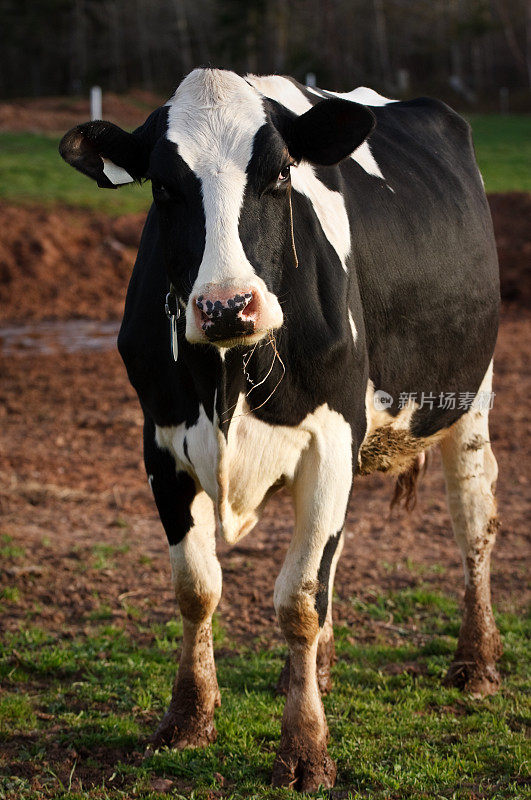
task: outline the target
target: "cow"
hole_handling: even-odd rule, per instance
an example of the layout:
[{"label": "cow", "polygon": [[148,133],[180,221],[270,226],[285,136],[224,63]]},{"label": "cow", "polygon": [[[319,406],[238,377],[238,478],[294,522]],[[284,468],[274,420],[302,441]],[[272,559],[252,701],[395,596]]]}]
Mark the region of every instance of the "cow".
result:
[{"label": "cow", "polygon": [[106,188],[149,180],[154,194],[128,290],[118,346],[144,414],[143,447],[147,476],[168,541],[173,585],[183,621],[182,654],[169,708],[152,738],[150,748],[206,746],[217,738],[213,715],[220,702],[214,659],[211,620],[221,595],[222,575],[215,549],[215,531],[232,544],[253,530],[268,499],[282,486],[293,498],[296,522],[287,554],[274,588],[274,606],[290,655],[283,682],[287,693],[272,783],[308,791],[333,786],[337,769],[327,750],[329,734],[320,693],[330,689],[330,664],[334,654],[331,597],[353,477],[380,470],[397,476],[409,490],[428,449],[440,445],[454,534],[462,556],[465,580],[464,613],[456,653],[445,680],[476,696],[495,692],[500,682],[495,663],[502,650],[490,603],[490,557],[498,525],[494,494],[498,468],[489,441],[488,421],[499,310],[499,275],[491,220],[467,122],[442,102],[427,98],[396,102],[363,87],[345,94],[305,87],[285,76],[240,76],[229,70],[197,68],[184,78],[169,102],[157,109],[131,134],[104,120],[77,125],[62,138],[59,152],[68,163]]}]

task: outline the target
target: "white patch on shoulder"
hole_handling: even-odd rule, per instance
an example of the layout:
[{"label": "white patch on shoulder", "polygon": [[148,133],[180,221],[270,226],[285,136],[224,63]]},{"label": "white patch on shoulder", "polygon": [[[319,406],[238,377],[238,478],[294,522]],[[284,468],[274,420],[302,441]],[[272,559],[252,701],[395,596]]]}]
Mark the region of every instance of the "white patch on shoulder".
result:
[{"label": "white patch on shoulder", "polygon": [[101,156],[103,163],[103,171],[107,178],[116,186],[123,185],[134,182],[134,178],[124,169],[118,166],[110,160],[102,156]]},{"label": "white patch on shoulder", "polygon": [[250,281],[256,282],[257,276],[246,256],[239,236],[238,225],[246,183],[246,168],[251,157],[254,137],[259,128],[266,122],[261,97],[244,79],[232,72],[209,69],[196,69],[183,80],[169,104],[167,138],[176,144],[180,155],[201,181],[206,225],[205,248],[195,286],[203,286],[207,284],[232,285],[240,281],[244,287]]},{"label": "white patch on shoulder", "polygon": [[368,142],[364,141],[354,152],[350,157],[354,160],[369,174],[382,179],[385,180],[385,179],[373,155]]}]

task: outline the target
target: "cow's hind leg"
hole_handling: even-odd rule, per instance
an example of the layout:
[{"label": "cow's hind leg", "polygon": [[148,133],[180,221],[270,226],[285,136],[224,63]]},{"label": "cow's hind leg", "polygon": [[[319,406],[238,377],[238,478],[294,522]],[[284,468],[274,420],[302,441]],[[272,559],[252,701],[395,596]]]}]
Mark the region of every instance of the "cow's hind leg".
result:
[{"label": "cow's hind leg", "polygon": [[314,791],[321,785],[328,789],[335,783],[336,767],[327,750],[328,729],[317,678],[317,655],[320,636],[327,620],[332,567],[339,550],[352,477],[351,429],[339,416],[330,411],[323,426],[304,456],[294,489],[296,525],[288,552],[275,586],[275,607],[281,628],[288,644],[290,660],[290,681],[282,722],[281,739],[274,766],[272,780],[274,785],[286,786],[303,791]]},{"label": "cow's hind leg", "polygon": [[[500,679],[495,665],[502,652],[501,640],[492,614],[490,588],[490,555],[495,540],[498,523],[494,491],[497,474],[497,465],[489,442],[488,411],[472,408],[452,427],[441,445],[449,505],[455,537],[461,551],[465,576],[464,614],[455,657],[444,682],[479,696],[495,693],[499,686]],[[490,392],[492,372],[490,368],[482,385],[482,391]]]},{"label": "cow's hind leg", "polygon": [[[327,695],[332,690],[331,668],[336,659],[332,615],[332,601],[335,572],[343,546],[343,537],[342,537],[331,560],[328,594],[328,607],[325,621],[320,631],[316,659],[318,684],[321,695]],[[289,690],[290,666],[290,656],[288,655],[277,682],[276,689],[278,694],[287,695]]]},{"label": "cow's hind leg", "polygon": [[173,583],[183,622],[183,638],[179,668],[174,684],[169,708],[151,740],[150,749],[166,745],[178,749],[203,746],[215,741],[214,709],[220,702],[213,651],[212,630],[212,616],[221,595],[221,568],[215,553],[215,520],[212,502],[204,492],[196,493],[195,484],[187,473],[176,471],[173,459],[168,453],[158,448],[154,442],[145,442],[145,461],[158,510],[168,538]]}]

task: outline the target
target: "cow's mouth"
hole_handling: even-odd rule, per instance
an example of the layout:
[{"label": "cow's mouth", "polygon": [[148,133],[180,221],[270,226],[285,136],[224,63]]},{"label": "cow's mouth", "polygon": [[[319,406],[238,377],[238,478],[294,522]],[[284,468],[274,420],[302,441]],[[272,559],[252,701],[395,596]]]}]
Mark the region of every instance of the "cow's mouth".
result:
[{"label": "cow's mouth", "polygon": [[212,342],[216,342],[235,339],[242,339],[255,333],[255,326],[254,319],[248,320],[241,318],[234,321],[230,320],[223,320],[219,322],[213,322],[207,319],[201,326],[208,340]]}]

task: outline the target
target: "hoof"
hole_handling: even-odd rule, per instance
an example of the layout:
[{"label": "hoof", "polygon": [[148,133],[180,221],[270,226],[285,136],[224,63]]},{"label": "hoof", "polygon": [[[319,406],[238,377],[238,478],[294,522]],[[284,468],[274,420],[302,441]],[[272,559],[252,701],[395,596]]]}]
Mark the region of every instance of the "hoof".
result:
[{"label": "hoof", "polygon": [[174,712],[170,707],[149,743],[146,755],[150,755],[155,749],[166,746],[178,750],[205,747],[217,740],[217,733],[212,715],[204,714],[199,714],[186,718],[181,714]]},{"label": "hoof", "polygon": [[326,745],[312,747],[309,743],[303,746],[281,747],[275,759],[272,776],[272,785],[276,787],[288,787],[297,791],[312,792],[322,787],[327,790],[334,786],[337,772],[336,764],[327,752]]},{"label": "hoof", "polygon": [[[330,667],[330,661],[327,662],[318,660],[317,667],[317,679],[320,692],[323,696],[328,694],[332,689],[332,685]],[[290,658],[288,656],[279,676],[275,689],[275,694],[287,696],[289,690],[290,676]]]},{"label": "hoof", "polygon": [[495,694],[498,690],[501,684],[501,680],[494,664],[484,664],[471,661],[454,661],[451,665],[443,681],[444,685],[458,688],[462,691],[470,694],[475,698],[479,698]]}]

